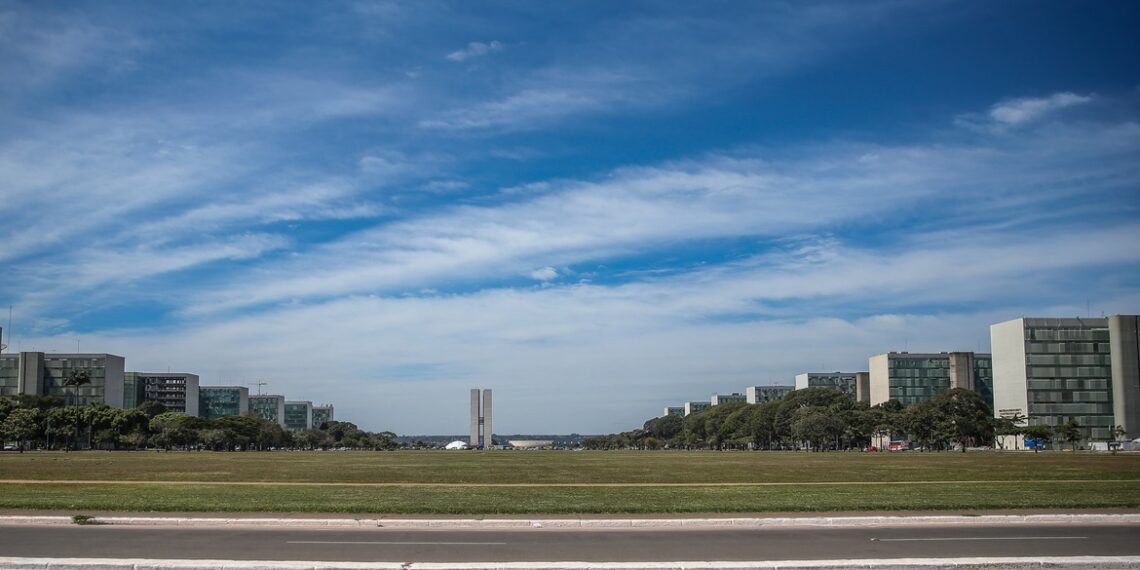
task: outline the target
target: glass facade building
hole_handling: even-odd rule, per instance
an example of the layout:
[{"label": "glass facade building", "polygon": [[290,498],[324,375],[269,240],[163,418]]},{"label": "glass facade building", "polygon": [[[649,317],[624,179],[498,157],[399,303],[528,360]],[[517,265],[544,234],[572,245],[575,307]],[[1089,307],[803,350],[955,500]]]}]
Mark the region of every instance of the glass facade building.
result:
[{"label": "glass facade building", "polygon": [[842,392],[853,400],[857,399],[857,373],[832,372],[830,373],[804,373],[800,374],[795,377],[795,388],[798,390],[813,387],[821,387],[834,389]]},{"label": "glass facade building", "polygon": [[0,397],[13,398],[21,394],[20,379],[20,358],[18,354],[4,354],[0,356]]},{"label": "glass facade building", "polygon": [[744,394],[735,393],[726,395],[718,394],[713,394],[710,399],[710,404],[713,406],[729,403],[738,402],[746,402],[747,398]]},{"label": "glass facade building", "polygon": [[[124,375],[125,359],[120,356],[102,353],[62,353],[22,352],[0,355],[0,396],[12,398],[19,395],[57,396],[69,405],[85,406],[95,402],[119,408],[124,406]],[[91,382],[77,388],[64,384],[70,376],[81,371],[86,373]]]},{"label": "glass facade building", "polygon": [[666,406],[663,411],[662,417],[671,416],[684,417],[685,413],[685,408],[682,406]]},{"label": "glass facade building", "polygon": [[214,419],[227,416],[240,416],[246,414],[249,410],[249,396],[247,387],[237,386],[204,386],[199,388],[199,416],[209,419]]},{"label": "glass facade building", "polygon": [[265,419],[278,423],[280,426],[285,427],[285,400],[284,396],[278,395],[254,395],[249,397],[249,408],[251,413],[256,416]]},{"label": "glass facade building", "polygon": [[751,386],[746,388],[746,402],[750,404],[754,404],[781,400],[791,392],[795,390],[795,385],[770,385],[766,386]]},{"label": "glass facade building", "polygon": [[962,388],[976,391],[992,410],[994,404],[993,391],[992,354],[967,352],[921,353],[899,352],[883,354],[871,357],[869,363],[870,404],[877,405],[893,399],[906,406],[920,403],[945,393],[954,388]]},{"label": "glass facade building", "polygon": [[284,426],[287,431],[304,431],[313,428],[313,409],[311,401],[286,401],[284,404]]},{"label": "glass facade building", "polygon": [[332,405],[323,405],[321,406],[314,406],[312,409],[312,424],[314,428],[321,429],[323,425],[330,421],[334,421],[334,409]]},{"label": "glass facade building", "polygon": [[711,406],[711,402],[695,402],[691,401],[689,402],[685,402],[683,407],[685,416],[703,411],[709,409]]},{"label": "glass facade building", "polygon": [[160,373],[128,372],[125,376],[125,386],[124,407],[132,408],[149,401],[162,403],[168,411],[184,413],[194,416],[198,415],[200,399],[199,388],[199,379],[197,375],[184,373]]},{"label": "glass facade building", "polygon": [[1109,441],[1115,426],[1121,426],[1129,437],[1137,437],[1137,403],[1140,399],[1140,375],[1137,371],[1138,352],[1135,315],[1093,318],[1024,318],[991,325],[991,340],[995,352],[994,387],[997,416],[1025,416],[1030,425],[1043,425],[1056,428],[1073,420],[1078,424],[1085,441]]}]

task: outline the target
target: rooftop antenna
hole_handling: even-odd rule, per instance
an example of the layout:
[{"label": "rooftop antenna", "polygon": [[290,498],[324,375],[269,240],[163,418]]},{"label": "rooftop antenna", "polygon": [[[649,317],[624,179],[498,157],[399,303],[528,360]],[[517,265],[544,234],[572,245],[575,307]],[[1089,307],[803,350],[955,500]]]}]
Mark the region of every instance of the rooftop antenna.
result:
[{"label": "rooftop antenna", "polygon": [[250,384],[252,385],[256,385],[258,389],[258,391],[257,395],[261,396],[261,387],[268,384],[267,382],[259,382],[255,384]]}]

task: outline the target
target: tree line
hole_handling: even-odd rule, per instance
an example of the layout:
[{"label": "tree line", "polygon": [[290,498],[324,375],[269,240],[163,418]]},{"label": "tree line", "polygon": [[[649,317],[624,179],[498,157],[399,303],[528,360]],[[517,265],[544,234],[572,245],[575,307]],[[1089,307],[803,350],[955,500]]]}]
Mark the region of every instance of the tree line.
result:
[{"label": "tree line", "polygon": [[362,430],[350,422],[330,421],[314,429],[298,432],[287,432],[276,422],[251,415],[207,419],[169,410],[159,402],[146,402],[133,409],[114,408],[100,403],[80,407],[66,405],[61,397],[21,395],[13,399],[0,398],[0,442],[13,442],[20,451],[27,449],[64,450],[85,448],[111,450],[127,450],[153,448],[168,450],[202,450],[225,451],[282,449],[320,449],[341,448],[383,450],[396,448],[395,434],[390,432],[373,433]]},{"label": "tree line", "polygon": [[722,404],[684,417],[666,416],[650,419],[640,429],[586,439],[584,446],[589,449],[687,449],[832,450],[867,449],[875,441],[905,439],[918,448],[932,450],[966,449],[970,447],[1000,445],[1000,436],[1016,436],[1047,443],[1055,439],[1075,445],[1081,436],[1079,424],[1072,420],[1055,431],[1047,426],[1022,426],[1025,417],[994,418],[991,407],[974,391],[957,388],[925,401],[906,407],[894,399],[875,406],[853,400],[839,390],[819,387],[792,391],[784,399],[757,404],[735,403]]}]

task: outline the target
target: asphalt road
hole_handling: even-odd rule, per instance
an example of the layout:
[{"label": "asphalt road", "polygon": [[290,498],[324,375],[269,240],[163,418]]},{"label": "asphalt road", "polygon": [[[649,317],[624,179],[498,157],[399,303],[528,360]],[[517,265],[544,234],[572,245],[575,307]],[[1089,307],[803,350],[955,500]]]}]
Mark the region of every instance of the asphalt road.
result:
[{"label": "asphalt road", "polygon": [[1140,556],[1140,526],[1056,525],[909,527],[884,527],[833,529],[662,529],[582,530],[541,528],[517,530],[445,530],[249,528],[165,528],[113,526],[40,526],[0,526],[0,554],[12,557],[269,560],[392,562],[632,562],[808,560],[866,558],[1029,556]]}]

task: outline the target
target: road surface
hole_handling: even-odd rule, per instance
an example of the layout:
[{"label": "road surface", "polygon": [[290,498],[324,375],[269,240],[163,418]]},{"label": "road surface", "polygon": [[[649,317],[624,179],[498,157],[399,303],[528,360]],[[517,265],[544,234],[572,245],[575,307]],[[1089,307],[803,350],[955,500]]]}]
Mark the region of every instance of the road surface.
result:
[{"label": "road surface", "polygon": [[842,528],[686,529],[562,529],[542,528],[503,530],[268,528],[193,528],[104,526],[0,526],[0,552],[9,557],[273,560],[388,562],[611,562],[732,561],[981,557],[1140,556],[1140,525],[960,525],[950,526]]}]

